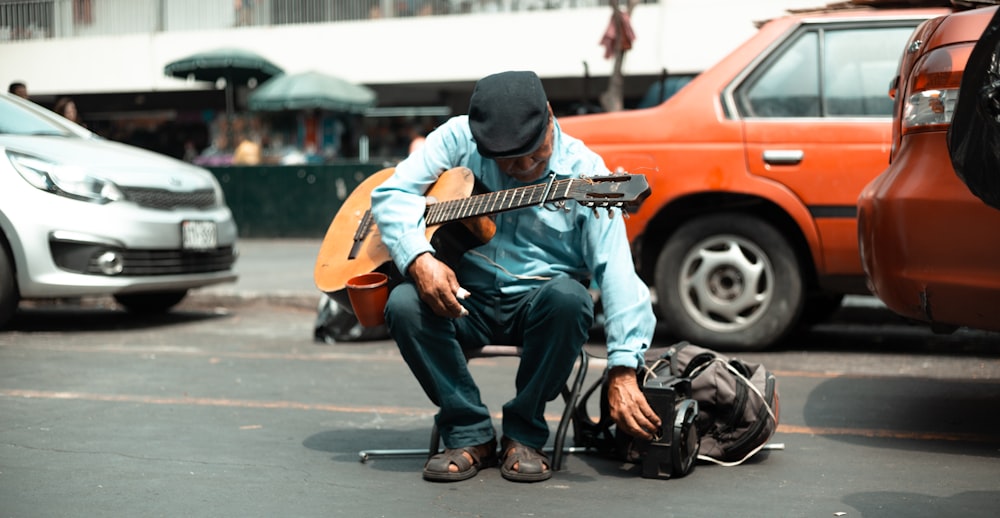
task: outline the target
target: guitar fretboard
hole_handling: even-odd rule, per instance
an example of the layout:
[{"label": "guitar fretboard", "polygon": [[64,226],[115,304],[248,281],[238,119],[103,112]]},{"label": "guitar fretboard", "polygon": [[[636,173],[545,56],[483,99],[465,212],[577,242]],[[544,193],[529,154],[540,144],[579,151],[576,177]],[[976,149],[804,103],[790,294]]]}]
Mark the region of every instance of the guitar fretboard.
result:
[{"label": "guitar fretboard", "polygon": [[573,179],[553,181],[550,190],[548,184],[538,184],[513,189],[470,196],[466,198],[437,203],[429,205],[425,215],[427,226],[440,224],[472,217],[483,216],[569,198],[574,183]]}]

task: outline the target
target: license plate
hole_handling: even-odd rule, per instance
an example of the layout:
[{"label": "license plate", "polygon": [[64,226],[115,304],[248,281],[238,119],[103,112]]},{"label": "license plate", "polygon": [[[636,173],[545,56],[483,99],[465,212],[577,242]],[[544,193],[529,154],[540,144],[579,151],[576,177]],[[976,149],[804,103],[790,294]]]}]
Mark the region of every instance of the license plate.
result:
[{"label": "license plate", "polygon": [[182,224],[182,245],[184,249],[194,249],[201,250],[215,248],[217,245],[217,228],[215,223],[210,221],[184,221]]}]

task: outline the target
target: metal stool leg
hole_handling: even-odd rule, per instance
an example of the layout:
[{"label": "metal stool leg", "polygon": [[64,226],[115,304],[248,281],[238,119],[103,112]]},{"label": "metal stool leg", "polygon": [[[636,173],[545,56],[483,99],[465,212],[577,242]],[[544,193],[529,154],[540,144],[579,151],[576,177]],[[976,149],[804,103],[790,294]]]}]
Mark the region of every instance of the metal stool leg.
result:
[{"label": "metal stool leg", "polygon": [[[570,423],[575,419],[575,410],[587,372],[589,362],[587,352],[581,349],[578,369],[572,380],[562,391],[565,407],[560,421],[557,427],[552,450],[552,470],[557,471],[561,470],[565,453],[570,453],[584,449],[569,447],[565,447],[565,440]],[[436,424],[432,428],[430,441],[427,449],[398,449],[364,450],[359,452],[359,460],[363,463],[372,458],[379,457],[396,457],[425,456],[429,458],[440,451],[440,434]],[[519,356],[519,349],[512,346],[491,346],[469,353],[469,358],[496,356]]]},{"label": "metal stool leg", "polygon": [[440,436],[439,429],[435,423],[432,427],[431,437],[428,449],[428,460],[440,451]]},{"label": "metal stool leg", "polygon": [[564,454],[568,452],[564,448],[565,439],[569,425],[575,416],[575,410],[588,368],[588,356],[585,350],[581,350],[579,364],[576,375],[573,380],[571,385],[563,391],[565,406],[554,440],[553,451],[553,460],[552,471],[561,471]]}]

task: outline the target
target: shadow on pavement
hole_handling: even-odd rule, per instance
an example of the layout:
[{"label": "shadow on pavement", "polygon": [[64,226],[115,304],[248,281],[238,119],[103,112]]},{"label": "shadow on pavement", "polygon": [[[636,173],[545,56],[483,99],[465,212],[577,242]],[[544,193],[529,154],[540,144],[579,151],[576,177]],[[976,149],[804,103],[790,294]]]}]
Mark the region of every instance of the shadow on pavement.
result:
[{"label": "shadow on pavement", "polygon": [[886,491],[874,491],[850,494],[844,497],[844,502],[860,512],[861,516],[904,516],[908,518],[936,518],[944,516],[981,516],[982,510],[995,508],[1000,499],[1000,491],[967,491],[944,497],[917,493]]},{"label": "shadow on pavement", "polygon": [[785,343],[775,347],[773,351],[793,350],[843,352],[894,352],[910,354],[928,354],[952,356],[975,356],[1000,357],[1000,333],[962,329],[950,334],[936,334],[926,327],[911,325],[856,325],[850,326],[823,324],[795,335]]},{"label": "shadow on pavement", "polygon": [[64,303],[48,305],[20,308],[8,325],[1,332],[71,332],[146,329],[208,320],[229,318],[229,311],[205,310],[190,310],[176,309],[168,313],[143,315],[128,312],[123,309],[111,306],[83,306],[78,303]]},{"label": "shadow on pavement", "polygon": [[[332,460],[340,462],[361,462],[359,452],[365,450],[390,449],[417,449],[426,447],[431,430],[403,430],[381,429],[346,428],[319,432],[305,439],[302,444],[308,449],[325,452],[332,454]],[[375,469],[398,472],[407,472],[412,471],[419,473],[425,459],[421,455],[386,458],[374,458],[364,463]]]},{"label": "shadow on pavement", "polygon": [[[1000,433],[1000,383],[969,380],[948,380],[913,377],[888,378],[884,377],[870,378],[850,376],[828,379],[809,392],[803,412],[805,424],[833,439],[856,444],[871,444],[873,440],[894,439],[879,442],[879,447],[948,453],[967,453],[979,456],[1000,457]],[[845,433],[851,430],[864,430],[868,433]]]}]

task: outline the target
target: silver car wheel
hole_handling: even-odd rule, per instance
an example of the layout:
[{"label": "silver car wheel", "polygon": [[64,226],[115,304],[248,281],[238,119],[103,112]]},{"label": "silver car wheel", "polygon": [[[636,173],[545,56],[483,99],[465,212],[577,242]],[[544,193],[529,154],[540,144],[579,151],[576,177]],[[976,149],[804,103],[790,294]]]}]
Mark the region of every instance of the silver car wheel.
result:
[{"label": "silver car wheel", "polygon": [[774,270],[763,251],[753,243],[739,236],[731,235],[717,235],[700,242],[685,256],[679,271],[679,282],[682,304],[690,317],[704,327],[719,332],[734,332],[750,326],[766,312],[773,295]]}]

